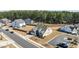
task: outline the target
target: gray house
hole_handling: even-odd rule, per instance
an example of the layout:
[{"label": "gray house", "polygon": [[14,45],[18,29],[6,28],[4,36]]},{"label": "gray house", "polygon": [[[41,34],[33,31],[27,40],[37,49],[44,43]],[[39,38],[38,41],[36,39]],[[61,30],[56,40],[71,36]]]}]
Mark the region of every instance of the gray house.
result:
[{"label": "gray house", "polygon": [[52,29],[43,24],[37,24],[37,26],[33,28],[31,34],[35,35],[39,37],[44,37],[52,33]]},{"label": "gray house", "polygon": [[25,23],[28,24],[33,24],[34,22],[32,19],[28,18],[29,19],[25,19]]},{"label": "gray house", "polygon": [[6,19],[8,18],[4,18],[0,20],[0,22],[1,22],[6,25],[7,25],[12,22],[10,21],[12,20]]},{"label": "gray house", "polygon": [[12,23],[12,27],[16,28],[20,28],[24,26],[25,26],[25,21],[21,19],[15,19]]},{"label": "gray house", "polygon": [[73,34],[77,34],[77,27],[73,25],[66,25],[62,27],[61,26],[60,31],[61,31]]},{"label": "gray house", "polygon": [[79,36],[79,24],[75,24],[75,25],[77,28],[77,33]]}]

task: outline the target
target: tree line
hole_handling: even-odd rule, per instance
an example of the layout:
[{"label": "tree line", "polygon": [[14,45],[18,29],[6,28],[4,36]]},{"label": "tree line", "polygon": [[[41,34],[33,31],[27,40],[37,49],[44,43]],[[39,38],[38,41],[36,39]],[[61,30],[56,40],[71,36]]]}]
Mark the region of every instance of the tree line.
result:
[{"label": "tree line", "polygon": [[13,21],[15,19],[20,19],[18,18],[23,19],[30,18],[35,21],[37,22],[41,22],[53,24],[55,23],[56,24],[71,24],[78,23],[79,21],[79,12],[75,12],[63,11],[49,11],[35,10],[14,10],[16,11],[12,10],[14,11],[8,11],[0,12],[0,19],[5,18],[7,18]]}]

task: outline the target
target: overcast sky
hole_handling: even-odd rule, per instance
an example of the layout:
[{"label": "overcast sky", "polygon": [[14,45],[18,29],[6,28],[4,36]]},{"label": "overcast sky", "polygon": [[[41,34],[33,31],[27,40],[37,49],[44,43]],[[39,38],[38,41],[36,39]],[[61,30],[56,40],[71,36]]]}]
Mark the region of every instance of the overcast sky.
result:
[{"label": "overcast sky", "polygon": [[0,0],[0,11],[9,10],[73,10],[78,11],[79,9],[79,1],[77,0]]}]

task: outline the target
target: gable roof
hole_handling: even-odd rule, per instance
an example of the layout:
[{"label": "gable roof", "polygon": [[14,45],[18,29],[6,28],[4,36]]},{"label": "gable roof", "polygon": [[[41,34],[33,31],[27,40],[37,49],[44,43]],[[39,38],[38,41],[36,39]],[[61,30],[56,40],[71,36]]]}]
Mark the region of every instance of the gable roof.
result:
[{"label": "gable roof", "polygon": [[21,23],[25,23],[25,21],[21,19],[16,19],[12,22]]},{"label": "gable roof", "polygon": [[73,31],[75,27],[70,26],[69,29],[70,27],[71,31]]},{"label": "gable roof", "polygon": [[31,21],[33,19],[28,18],[26,19],[25,20]]},{"label": "gable roof", "polygon": [[79,28],[79,24],[75,24],[74,26],[78,28]]},{"label": "gable roof", "polygon": [[[42,38],[43,37],[49,35],[50,31],[51,32],[50,28],[47,27],[49,26],[46,26],[46,25],[42,23],[38,23],[37,26],[36,26],[32,29],[31,34],[35,35]],[[49,31],[47,30],[49,29]]]},{"label": "gable roof", "polygon": [[73,25],[66,25],[60,28],[61,31],[69,32],[71,32],[75,29],[76,31],[77,29],[78,28]]},{"label": "gable roof", "polygon": [[47,28],[47,26],[42,23],[40,24],[40,23],[36,25],[38,26],[36,26],[38,30],[41,29],[43,30],[41,31],[45,31]]},{"label": "gable roof", "polygon": [[32,22],[33,24],[34,21],[32,19],[28,18],[24,20],[26,23],[31,23]]},{"label": "gable roof", "polygon": [[6,18],[1,19],[2,22],[6,21],[10,22],[12,21]]},{"label": "gable roof", "polygon": [[47,26],[42,23],[38,23],[36,27],[36,31],[38,32],[39,36],[43,36],[43,35],[47,29]]}]

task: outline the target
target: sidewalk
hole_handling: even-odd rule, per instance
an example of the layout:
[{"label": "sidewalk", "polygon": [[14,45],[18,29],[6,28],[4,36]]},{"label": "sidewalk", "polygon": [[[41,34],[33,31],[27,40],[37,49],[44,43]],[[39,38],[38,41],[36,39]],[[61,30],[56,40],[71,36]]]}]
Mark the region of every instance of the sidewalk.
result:
[{"label": "sidewalk", "polygon": [[[46,48],[46,47],[44,47],[44,46],[38,43],[36,43],[35,41],[29,39],[29,37],[32,37],[28,35],[27,36],[22,36],[22,35],[16,32],[14,32],[17,35],[28,41],[28,42],[32,42],[35,46],[38,46],[38,47],[43,47],[43,48]],[[27,37],[28,36],[28,37]]]},{"label": "sidewalk", "polygon": [[[30,39],[28,38],[33,36],[26,35],[28,36],[23,36],[20,34],[14,31],[15,34],[19,36],[25,40],[26,40],[34,45],[38,47],[46,48],[46,47]],[[12,31],[11,27],[10,29],[9,27],[9,31]],[[6,28],[5,27],[5,29],[6,29]]]},{"label": "sidewalk", "polygon": [[2,32],[1,35],[6,38],[6,41],[7,39],[9,43],[12,44],[17,48],[23,48],[21,46],[16,43],[16,42],[11,39],[6,35]]}]

